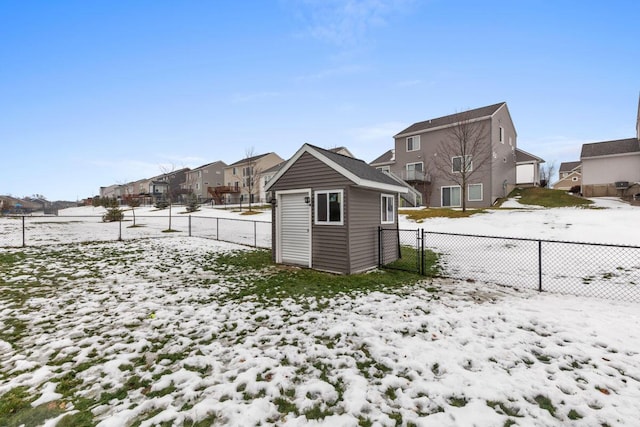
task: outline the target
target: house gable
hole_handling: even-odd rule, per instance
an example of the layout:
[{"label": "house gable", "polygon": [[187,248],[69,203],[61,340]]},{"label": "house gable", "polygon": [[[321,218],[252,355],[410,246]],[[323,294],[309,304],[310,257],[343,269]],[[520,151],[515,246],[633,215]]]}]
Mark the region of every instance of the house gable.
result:
[{"label": "house gable", "polygon": [[352,183],[353,185],[385,191],[405,194],[408,190],[404,187],[399,185],[391,178],[360,160],[355,159],[313,146],[309,144],[304,144],[285,165],[281,168],[267,185],[266,191],[277,189],[275,185],[303,155],[307,155],[313,157]]}]

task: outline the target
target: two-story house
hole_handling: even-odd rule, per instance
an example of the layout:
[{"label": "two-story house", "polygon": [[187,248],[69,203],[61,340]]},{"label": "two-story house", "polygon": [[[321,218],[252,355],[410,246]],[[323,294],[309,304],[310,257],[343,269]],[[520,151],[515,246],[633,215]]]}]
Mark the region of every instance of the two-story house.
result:
[{"label": "two-story house", "polygon": [[259,200],[259,195],[264,193],[264,182],[260,179],[261,173],[284,161],[280,156],[275,153],[271,152],[270,153],[262,154],[245,158],[230,165],[224,168],[224,185],[219,187],[210,187],[209,191],[212,195],[216,194],[215,198],[229,204],[239,203],[241,200],[246,203],[256,203],[269,202],[265,200]]},{"label": "two-story house", "polygon": [[435,207],[459,207],[464,206],[478,208],[491,206],[498,198],[506,196],[516,185],[516,154],[517,134],[506,102],[496,104],[415,123],[394,136],[394,148],[375,160],[370,165],[390,172],[408,183],[421,194],[423,205]]},{"label": "two-story house", "polygon": [[224,185],[224,169],[228,166],[222,161],[216,161],[195,168],[186,172],[185,177],[185,181],[182,185],[182,187],[187,193],[195,195],[200,203],[201,201],[211,197],[208,191],[208,187],[216,187]]}]

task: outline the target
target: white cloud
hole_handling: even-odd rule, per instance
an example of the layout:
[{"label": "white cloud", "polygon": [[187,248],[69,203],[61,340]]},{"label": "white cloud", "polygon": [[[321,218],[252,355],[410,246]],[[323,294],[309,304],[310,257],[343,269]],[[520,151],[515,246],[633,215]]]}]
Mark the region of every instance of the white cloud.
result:
[{"label": "white cloud", "polygon": [[321,80],[334,77],[339,76],[351,75],[359,73],[367,69],[366,67],[359,65],[346,65],[344,66],[338,67],[321,70],[315,73],[303,76],[298,77],[298,80],[302,81],[315,80]]},{"label": "white cloud", "polygon": [[372,28],[386,26],[390,16],[404,9],[413,0],[303,0],[294,3],[297,7],[297,14],[305,23],[307,33],[317,39],[341,46],[355,45],[362,41],[368,34]]},{"label": "white cloud", "polygon": [[365,127],[354,128],[349,132],[354,139],[359,142],[367,142],[384,140],[389,142],[390,148],[393,142],[393,136],[406,127],[406,124],[399,122],[384,122]]}]

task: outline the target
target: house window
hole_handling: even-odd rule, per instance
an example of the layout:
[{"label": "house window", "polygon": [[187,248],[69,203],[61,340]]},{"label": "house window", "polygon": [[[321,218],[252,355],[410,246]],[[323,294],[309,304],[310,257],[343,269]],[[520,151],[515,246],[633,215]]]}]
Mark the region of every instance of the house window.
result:
[{"label": "house window", "polygon": [[315,212],[316,224],[343,225],[343,190],[330,190],[328,191],[317,191],[315,194]]},{"label": "house window", "polygon": [[383,172],[390,173],[390,166],[383,166],[375,168]]},{"label": "house window", "polygon": [[406,163],[406,181],[419,181],[423,180],[424,176],[423,171],[423,162],[418,162],[414,163]]},{"label": "house window", "polygon": [[393,224],[395,220],[395,211],[394,207],[395,203],[395,197],[392,195],[387,195],[383,194],[381,197],[381,224]]},{"label": "house window", "polygon": [[407,147],[407,152],[420,150],[420,137],[419,135],[417,136],[407,137],[406,141]]},{"label": "house window", "polygon": [[461,195],[460,186],[448,186],[444,187],[441,187],[441,207],[459,207],[461,204]]},{"label": "house window", "polygon": [[236,174],[236,169],[234,166],[232,169],[232,175],[235,176]]},{"label": "house window", "polygon": [[466,160],[465,165],[463,165],[462,156],[457,156],[452,158],[452,172],[469,172],[473,170],[472,156],[468,155],[464,157]]},{"label": "house window", "polygon": [[499,141],[500,143],[504,143],[504,131],[502,127],[499,127]]},{"label": "house window", "polygon": [[572,181],[574,182],[578,181],[578,177],[572,177]]},{"label": "house window", "polygon": [[480,182],[480,184],[469,184],[468,187],[468,201],[482,201],[483,199],[483,186]]}]

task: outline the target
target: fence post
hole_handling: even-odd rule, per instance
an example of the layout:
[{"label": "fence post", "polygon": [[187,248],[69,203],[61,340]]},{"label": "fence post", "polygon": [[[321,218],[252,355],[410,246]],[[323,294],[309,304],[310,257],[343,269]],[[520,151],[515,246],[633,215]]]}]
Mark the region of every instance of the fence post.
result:
[{"label": "fence post", "polygon": [[539,292],[542,292],[542,240],[538,240],[538,267],[539,279],[538,288]]},{"label": "fence post", "polygon": [[382,227],[378,225],[378,268],[382,267]]},{"label": "fence post", "polygon": [[119,232],[118,241],[122,241],[122,219],[120,219],[119,222]]},{"label": "fence post", "polygon": [[253,222],[254,228],[254,247],[257,247],[257,225],[256,221]]},{"label": "fence post", "polygon": [[420,229],[421,243],[420,254],[421,258],[420,269],[420,273],[421,275],[425,275],[425,234],[424,229]]},{"label": "fence post", "polygon": [[216,240],[219,240],[219,218],[216,218]]},{"label": "fence post", "polygon": [[192,235],[192,230],[191,215],[189,215],[188,218],[188,236],[191,237]]},{"label": "fence post", "polygon": [[22,247],[26,247],[26,242],[25,223],[25,217],[23,214],[22,219]]}]

